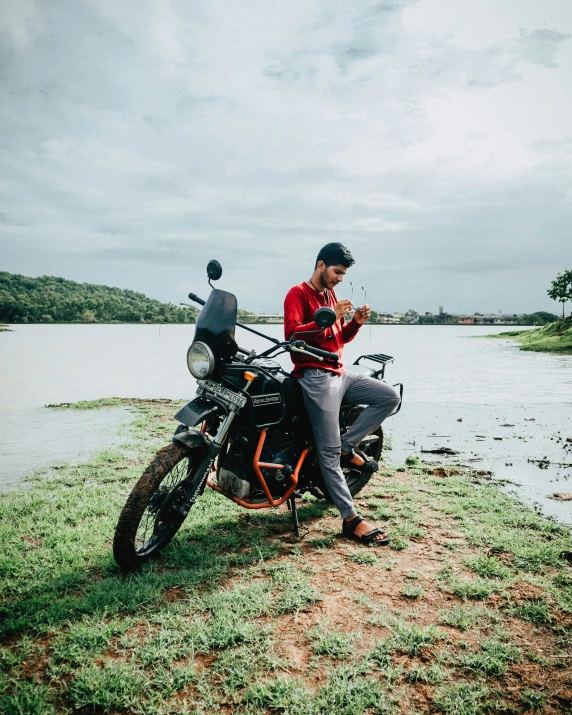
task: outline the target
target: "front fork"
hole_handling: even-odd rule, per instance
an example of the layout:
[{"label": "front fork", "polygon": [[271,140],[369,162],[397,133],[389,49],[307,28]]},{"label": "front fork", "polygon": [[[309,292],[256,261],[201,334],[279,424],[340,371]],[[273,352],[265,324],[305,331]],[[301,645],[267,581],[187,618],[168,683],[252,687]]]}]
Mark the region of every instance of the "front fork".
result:
[{"label": "front fork", "polygon": [[204,457],[193,475],[201,475],[198,484],[192,475],[188,475],[185,481],[185,490],[181,504],[172,507],[185,518],[198,497],[203,492],[206,481],[212,469],[216,458],[220,452],[225,441],[228,435],[229,430],[238,412],[238,408],[232,408],[223,420],[219,427],[217,433],[208,446]]}]

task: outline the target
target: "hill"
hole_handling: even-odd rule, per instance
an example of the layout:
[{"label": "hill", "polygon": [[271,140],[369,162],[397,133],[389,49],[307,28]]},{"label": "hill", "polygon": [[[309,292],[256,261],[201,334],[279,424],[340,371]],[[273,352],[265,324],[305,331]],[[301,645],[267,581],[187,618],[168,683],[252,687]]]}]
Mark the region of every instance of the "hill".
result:
[{"label": "hill", "polygon": [[39,322],[52,323],[98,323],[121,322],[184,323],[194,322],[198,311],[193,308],[187,308],[161,302],[134,291],[101,285],[77,282],[58,277],[48,276],[33,278],[6,272],[0,272],[0,322],[9,323],[35,323]]}]

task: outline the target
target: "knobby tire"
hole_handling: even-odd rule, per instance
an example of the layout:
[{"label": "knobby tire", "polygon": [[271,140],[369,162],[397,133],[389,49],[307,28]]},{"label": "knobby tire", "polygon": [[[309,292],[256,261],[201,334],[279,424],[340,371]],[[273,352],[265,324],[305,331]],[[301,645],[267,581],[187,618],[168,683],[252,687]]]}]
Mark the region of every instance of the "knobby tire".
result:
[{"label": "knobby tire", "polygon": [[185,519],[180,513],[162,507],[168,498],[173,498],[176,490],[188,473],[197,467],[203,455],[203,451],[199,449],[192,450],[178,442],[173,442],[160,450],[135,485],[122,511],[116,528],[113,546],[114,558],[124,573],[138,569],[152,557],[168,545]]}]

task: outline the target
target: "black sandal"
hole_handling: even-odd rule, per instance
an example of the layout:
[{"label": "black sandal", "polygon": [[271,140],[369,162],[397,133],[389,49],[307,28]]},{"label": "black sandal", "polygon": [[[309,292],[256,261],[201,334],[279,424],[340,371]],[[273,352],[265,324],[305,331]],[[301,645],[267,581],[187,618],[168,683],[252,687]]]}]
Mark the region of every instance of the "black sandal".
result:
[{"label": "black sandal", "polygon": [[[387,545],[390,540],[385,531],[378,528],[373,529],[360,536],[355,535],[355,530],[360,523],[365,520],[359,514],[355,518],[348,522],[348,521],[343,520],[342,534],[346,537],[367,545]],[[378,535],[382,535],[386,538],[378,539],[374,538]]]},{"label": "black sandal", "polygon": [[[357,471],[363,473],[375,473],[379,467],[378,463],[369,457],[362,451],[357,448],[355,448],[346,454],[342,454],[340,460],[340,467]],[[358,465],[351,461],[355,456],[359,456],[364,460],[364,464]]]}]

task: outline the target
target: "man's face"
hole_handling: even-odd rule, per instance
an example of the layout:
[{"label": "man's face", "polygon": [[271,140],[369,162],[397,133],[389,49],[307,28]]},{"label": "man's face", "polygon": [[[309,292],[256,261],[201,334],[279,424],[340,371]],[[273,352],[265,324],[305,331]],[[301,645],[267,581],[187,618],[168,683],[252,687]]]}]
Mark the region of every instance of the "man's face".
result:
[{"label": "man's face", "polygon": [[340,265],[332,265],[327,267],[323,261],[320,261],[317,267],[320,272],[320,281],[323,288],[334,289],[338,284],[342,282],[347,270],[346,266]]}]

